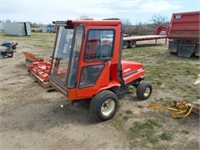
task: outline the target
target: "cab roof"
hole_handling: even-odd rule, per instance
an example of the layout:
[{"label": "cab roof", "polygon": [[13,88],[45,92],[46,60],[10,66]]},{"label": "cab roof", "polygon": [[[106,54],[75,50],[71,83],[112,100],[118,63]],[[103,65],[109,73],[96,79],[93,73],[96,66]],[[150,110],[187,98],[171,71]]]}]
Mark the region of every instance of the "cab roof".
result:
[{"label": "cab roof", "polygon": [[69,26],[79,24],[94,26],[117,26],[122,24],[122,21],[120,20],[69,20],[65,21],[58,21],[52,22],[56,25],[59,26],[63,25],[64,26]]}]

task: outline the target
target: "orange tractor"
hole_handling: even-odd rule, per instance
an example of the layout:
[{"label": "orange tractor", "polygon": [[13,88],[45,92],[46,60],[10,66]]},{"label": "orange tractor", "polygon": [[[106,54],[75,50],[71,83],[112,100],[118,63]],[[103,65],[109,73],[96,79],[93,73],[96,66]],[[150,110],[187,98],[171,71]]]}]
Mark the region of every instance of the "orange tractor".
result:
[{"label": "orange tractor", "polygon": [[57,21],[53,23],[57,26],[57,34],[52,59],[51,67],[49,77],[49,81],[54,88],[65,96],[67,100],[73,101],[80,100],[91,99],[90,106],[91,113],[99,120],[104,121],[111,119],[115,114],[119,106],[118,95],[127,90],[132,86],[137,87],[136,93],[137,97],[142,100],[148,99],[150,97],[152,90],[151,84],[144,81],[144,69],[142,64],[140,63],[129,61],[125,61],[121,60],[122,55],[123,41],[122,24],[120,20],[104,20],[100,21],[88,20],[70,20],[66,21]]}]

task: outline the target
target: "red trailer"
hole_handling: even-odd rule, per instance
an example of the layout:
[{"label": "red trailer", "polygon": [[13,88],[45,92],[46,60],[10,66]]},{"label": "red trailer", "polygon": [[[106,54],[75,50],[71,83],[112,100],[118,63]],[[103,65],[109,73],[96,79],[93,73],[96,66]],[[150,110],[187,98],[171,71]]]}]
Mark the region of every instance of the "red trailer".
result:
[{"label": "red trailer", "polygon": [[170,53],[174,54],[178,54],[178,56],[191,57],[192,53],[193,54],[196,56],[200,56],[199,49],[199,44],[200,26],[199,22],[200,16],[200,11],[196,11],[198,12],[194,12],[176,13],[172,14],[171,22],[170,22],[168,35],[169,41],[169,47]]}]

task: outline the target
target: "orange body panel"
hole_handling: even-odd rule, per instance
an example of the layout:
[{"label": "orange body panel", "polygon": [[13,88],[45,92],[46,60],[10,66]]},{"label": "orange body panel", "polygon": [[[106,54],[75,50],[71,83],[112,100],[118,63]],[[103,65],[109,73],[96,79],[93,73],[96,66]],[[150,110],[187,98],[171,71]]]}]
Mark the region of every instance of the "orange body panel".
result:
[{"label": "orange body panel", "polygon": [[142,64],[140,63],[129,61],[123,61],[121,62],[122,66],[122,75],[125,82],[127,84],[139,78],[143,78],[144,76],[144,72]]}]

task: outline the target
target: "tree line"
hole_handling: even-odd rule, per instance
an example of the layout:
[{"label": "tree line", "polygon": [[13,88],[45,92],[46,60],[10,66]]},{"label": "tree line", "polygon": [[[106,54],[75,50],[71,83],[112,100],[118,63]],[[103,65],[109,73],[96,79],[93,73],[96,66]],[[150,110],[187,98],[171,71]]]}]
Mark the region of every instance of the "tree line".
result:
[{"label": "tree line", "polygon": [[134,25],[127,19],[123,19],[122,21],[124,26],[124,33],[130,35],[128,36],[133,35],[147,35],[154,34],[157,27],[160,26],[167,26],[169,23],[169,21],[167,17],[159,15],[153,15],[150,21],[150,23],[142,23],[140,22]]}]

